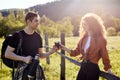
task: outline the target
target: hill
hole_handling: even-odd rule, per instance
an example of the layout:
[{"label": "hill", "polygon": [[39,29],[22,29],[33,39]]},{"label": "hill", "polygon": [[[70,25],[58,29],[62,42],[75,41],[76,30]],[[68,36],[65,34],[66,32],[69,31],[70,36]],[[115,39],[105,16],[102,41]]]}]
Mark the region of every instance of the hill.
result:
[{"label": "hill", "polygon": [[45,15],[53,20],[58,20],[66,16],[72,16],[81,15],[81,16],[86,13],[89,12],[93,12],[104,13],[116,16],[116,17],[120,17],[119,15],[120,13],[120,7],[119,3],[120,5],[120,0],[60,0],[62,1],[58,1],[46,4],[47,5],[39,5],[31,7],[30,8],[30,9],[34,9],[38,11],[41,15]]},{"label": "hill", "polygon": [[[55,21],[58,20],[62,19],[63,17],[70,16],[72,17],[77,16],[81,16],[86,13],[89,12],[101,13],[103,14],[103,13],[115,16],[120,18],[120,10],[119,12],[120,8],[120,0],[60,0],[58,2],[58,0],[56,1],[42,5],[38,5],[30,7],[27,9],[24,10],[26,11],[30,9],[31,10],[39,11],[38,12],[40,15],[41,16],[45,15],[51,19]],[[3,10],[1,11],[4,16],[5,16],[9,14],[9,10]],[[12,9],[16,11],[20,9]]]}]

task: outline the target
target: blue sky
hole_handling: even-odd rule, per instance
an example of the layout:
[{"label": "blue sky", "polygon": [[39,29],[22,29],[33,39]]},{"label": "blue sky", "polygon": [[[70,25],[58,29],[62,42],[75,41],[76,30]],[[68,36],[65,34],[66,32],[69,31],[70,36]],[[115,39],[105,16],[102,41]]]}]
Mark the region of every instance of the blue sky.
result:
[{"label": "blue sky", "polygon": [[56,0],[0,0],[0,10],[4,9],[17,8],[27,8],[31,6],[33,6],[39,4],[44,4],[48,2],[54,1]]}]

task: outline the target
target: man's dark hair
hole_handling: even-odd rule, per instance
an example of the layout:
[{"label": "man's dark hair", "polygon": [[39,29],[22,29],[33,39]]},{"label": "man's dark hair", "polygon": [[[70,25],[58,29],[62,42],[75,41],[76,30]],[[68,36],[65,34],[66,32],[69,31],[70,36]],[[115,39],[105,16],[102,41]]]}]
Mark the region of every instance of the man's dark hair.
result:
[{"label": "man's dark hair", "polygon": [[26,15],[25,20],[27,24],[27,20],[28,20],[32,21],[34,17],[38,17],[38,14],[34,12],[28,12]]}]

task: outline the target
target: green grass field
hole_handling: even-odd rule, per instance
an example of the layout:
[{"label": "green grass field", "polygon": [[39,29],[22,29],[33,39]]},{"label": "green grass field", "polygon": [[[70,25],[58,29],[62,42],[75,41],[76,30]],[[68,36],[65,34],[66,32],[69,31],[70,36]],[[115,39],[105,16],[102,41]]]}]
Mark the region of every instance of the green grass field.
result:
[{"label": "green grass field", "polygon": [[[116,36],[117,37],[108,37],[108,46],[107,44],[108,51],[112,66],[112,70],[114,74],[120,77],[120,67],[119,69],[120,63],[120,37]],[[57,53],[53,53],[55,54],[50,55],[50,64],[46,64],[46,59],[41,59],[41,61],[40,61],[44,69],[47,80],[60,80],[60,58],[61,58]],[[70,62],[66,60],[66,80],[74,80],[76,79],[77,73],[79,70],[79,66],[77,66]],[[11,80],[11,69],[10,69],[3,64],[2,64],[0,60],[0,80]],[[65,38],[66,43],[65,41],[67,47],[71,49],[74,49],[76,46],[79,40],[79,37],[69,37]],[[55,43],[53,42],[60,41],[60,39],[58,38],[52,38],[50,39],[49,40],[49,46],[52,47],[52,45]],[[100,69],[103,70],[103,65],[101,59],[99,62]],[[1,50],[1,46],[3,39],[0,39],[0,48]],[[75,57],[70,57],[72,58],[76,60],[77,60],[79,56]],[[102,78],[101,78],[98,80],[106,80]],[[70,54],[66,53],[67,56],[70,56],[68,55]]]}]

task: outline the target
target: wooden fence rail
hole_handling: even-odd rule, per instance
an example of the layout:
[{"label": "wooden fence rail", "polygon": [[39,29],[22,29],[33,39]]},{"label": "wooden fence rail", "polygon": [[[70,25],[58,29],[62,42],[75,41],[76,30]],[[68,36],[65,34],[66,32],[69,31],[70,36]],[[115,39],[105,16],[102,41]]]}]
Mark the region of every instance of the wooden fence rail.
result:
[{"label": "wooden fence rail", "polygon": [[[60,52],[57,52],[61,56],[61,74],[60,74],[60,80],[65,80],[65,59],[69,60],[70,62],[74,63],[75,65],[81,66],[81,62],[78,62],[79,61],[74,60],[66,56],[65,56],[65,52],[63,50],[61,50],[61,53]],[[108,80],[120,80],[120,78],[117,76],[101,71],[100,71],[100,75],[98,75]],[[62,44],[65,45],[65,34],[64,33],[61,33],[61,42]],[[46,48],[50,48],[47,43],[47,45],[45,45]],[[48,39],[48,38],[47,38]],[[48,41],[48,40],[47,40]]]}]

